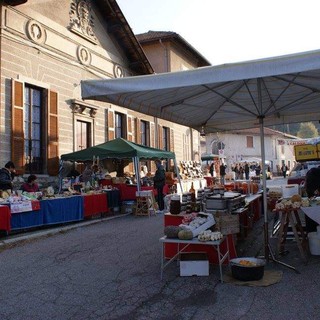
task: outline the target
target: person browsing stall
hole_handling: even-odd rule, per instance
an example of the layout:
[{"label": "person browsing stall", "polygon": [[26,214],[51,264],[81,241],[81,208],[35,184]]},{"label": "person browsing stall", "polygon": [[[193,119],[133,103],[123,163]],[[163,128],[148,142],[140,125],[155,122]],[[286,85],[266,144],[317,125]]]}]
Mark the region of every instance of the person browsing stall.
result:
[{"label": "person browsing stall", "polygon": [[25,192],[37,192],[39,191],[39,187],[37,183],[36,184],[37,177],[35,175],[31,175],[27,178],[27,182],[26,182],[21,186],[21,190]]},{"label": "person browsing stall", "polygon": [[6,163],[4,168],[0,169],[0,190],[12,190],[13,188],[13,184],[12,182],[16,171],[15,170],[15,166],[13,162],[11,161],[10,161]]},{"label": "person browsing stall", "polygon": [[159,208],[160,212],[164,210],[163,188],[165,184],[165,170],[160,160],[156,160],[155,162],[157,167],[154,178],[153,179],[154,183],[154,187],[157,191],[157,201]]}]

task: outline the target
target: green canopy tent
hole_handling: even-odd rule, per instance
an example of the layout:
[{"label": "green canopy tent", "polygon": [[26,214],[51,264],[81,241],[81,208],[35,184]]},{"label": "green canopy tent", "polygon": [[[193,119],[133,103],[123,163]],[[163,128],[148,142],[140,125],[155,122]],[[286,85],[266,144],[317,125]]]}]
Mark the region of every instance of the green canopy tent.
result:
[{"label": "green canopy tent", "polygon": [[89,161],[93,159],[93,157],[98,158],[102,160],[107,159],[132,159],[137,178],[137,186],[139,192],[140,190],[140,178],[139,163],[140,159],[154,160],[159,159],[173,159],[175,169],[180,185],[181,183],[174,152],[167,151],[159,149],[149,147],[131,142],[122,138],[118,138],[95,146],[93,146],[83,150],[61,155],[61,161]]}]

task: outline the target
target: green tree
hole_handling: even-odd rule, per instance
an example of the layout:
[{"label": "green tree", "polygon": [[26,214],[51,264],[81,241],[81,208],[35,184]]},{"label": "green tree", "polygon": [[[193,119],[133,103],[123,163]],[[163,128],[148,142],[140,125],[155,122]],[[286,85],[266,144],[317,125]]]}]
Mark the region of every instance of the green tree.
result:
[{"label": "green tree", "polygon": [[297,136],[301,138],[311,138],[316,137],[320,134],[318,134],[318,130],[312,122],[306,122],[300,124],[300,128],[298,132],[297,131]]}]

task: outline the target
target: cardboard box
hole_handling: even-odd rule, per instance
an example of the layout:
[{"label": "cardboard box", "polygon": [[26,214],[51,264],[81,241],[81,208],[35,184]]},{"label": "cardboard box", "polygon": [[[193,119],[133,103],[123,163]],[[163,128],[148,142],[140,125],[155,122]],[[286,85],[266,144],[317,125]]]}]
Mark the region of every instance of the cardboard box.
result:
[{"label": "cardboard box", "polygon": [[285,198],[292,198],[290,197],[296,194],[300,194],[299,191],[299,185],[297,184],[291,184],[289,185],[283,185],[282,188],[282,197]]},{"label": "cardboard box", "polygon": [[209,262],[208,258],[207,253],[203,252],[188,252],[184,253],[180,253],[180,276],[208,276],[209,274]]}]

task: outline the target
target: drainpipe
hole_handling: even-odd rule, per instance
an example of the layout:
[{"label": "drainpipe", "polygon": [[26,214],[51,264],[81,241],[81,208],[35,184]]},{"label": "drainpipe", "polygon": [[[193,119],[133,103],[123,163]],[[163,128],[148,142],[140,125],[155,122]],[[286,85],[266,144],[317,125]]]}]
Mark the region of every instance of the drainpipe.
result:
[{"label": "drainpipe", "polygon": [[164,51],[164,64],[165,68],[164,72],[169,72],[172,70],[169,70],[170,65],[169,67],[168,51],[166,47],[163,43],[161,39],[159,39],[159,42],[162,47]]},{"label": "drainpipe", "polygon": [[158,118],[156,117],[154,117],[155,129],[155,148],[158,148],[159,150],[159,143],[158,139],[159,135],[158,128]]},{"label": "drainpipe", "polygon": [[194,161],[194,157],[193,142],[193,132],[194,132],[192,128],[190,126],[189,130],[190,128],[190,136],[191,142],[190,140],[191,154],[191,160]]}]

